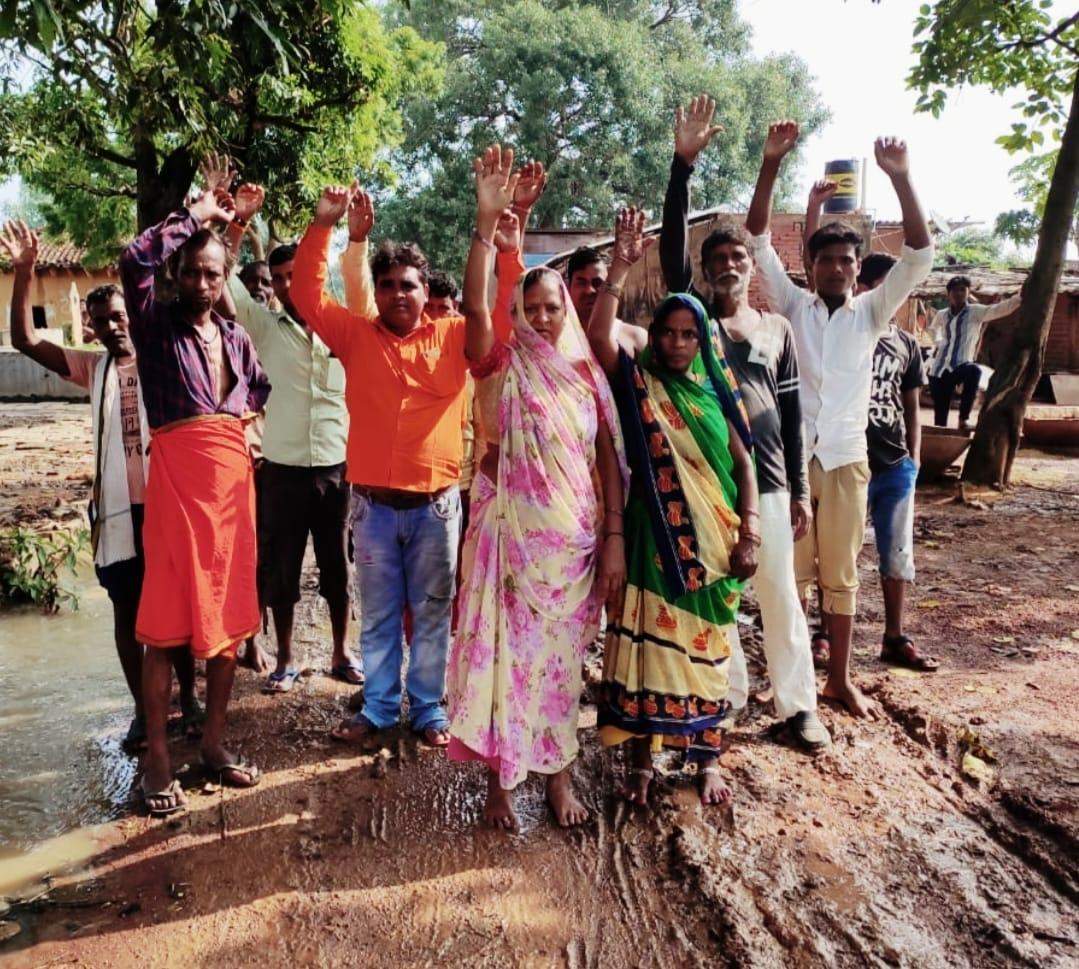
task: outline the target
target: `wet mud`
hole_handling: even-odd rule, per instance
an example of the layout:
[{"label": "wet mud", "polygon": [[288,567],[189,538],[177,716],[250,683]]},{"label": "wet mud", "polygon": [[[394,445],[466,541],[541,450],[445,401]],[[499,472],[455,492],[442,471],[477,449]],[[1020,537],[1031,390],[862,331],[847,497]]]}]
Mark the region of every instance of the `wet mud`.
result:
[{"label": "wet mud", "polygon": [[[833,751],[812,759],[772,739],[758,628],[742,627],[755,688],[746,714],[731,733],[722,761],[735,793],[732,807],[704,809],[675,762],[656,780],[649,809],[630,808],[615,794],[624,770],[619,752],[600,751],[593,736],[594,708],[582,702],[582,755],[574,774],[592,820],[573,832],[553,827],[538,778],[517,792],[522,833],[510,835],[480,828],[484,781],[479,768],[454,766],[401,730],[385,733],[372,750],[353,750],[331,742],[326,733],[343,713],[351,689],[328,678],[329,627],[308,572],[296,644],[309,672],[287,696],[263,697],[255,674],[241,670],[230,716],[232,738],[267,774],[260,787],[240,792],[207,786],[193,769],[182,772],[191,803],[186,814],[160,822],[133,814],[108,826],[97,849],[77,871],[27,885],[3,919],[18,929],[0,948],[3,966],[564,966],[917,967],[1000,966],[1067,967],[1079,963],[1077,813],[1079,794],[1079,663],[1079,460],[1024,451],[1016,465],[1017,488],[990,510],[956,504],[948,484],[920,491],[916,540],[919,580],[909,600],[909,633],[943,663],[935,676],[890,670],[876,660],[883,615],[871,545],[864,549],[854,668],[882,711],[877,721],[857,721],[828,706],[820,714],[836,738]],[[172,746],[175,764],[195,763],[196,749],[179,739]]]}]

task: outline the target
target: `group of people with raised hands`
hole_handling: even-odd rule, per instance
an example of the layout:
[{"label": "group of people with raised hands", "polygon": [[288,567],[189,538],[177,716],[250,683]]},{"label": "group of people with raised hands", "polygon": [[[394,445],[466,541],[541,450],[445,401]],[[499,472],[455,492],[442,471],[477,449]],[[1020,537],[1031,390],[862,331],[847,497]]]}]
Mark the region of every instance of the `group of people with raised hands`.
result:
[{"label": "group of people with raised hands", "polygon": [[[548,175],[538,161],[515,168],[513,151],[493,144],[473,164],[477,205],[459,303],[454,279],[432,271],[416,244],[384,242],[368,257],[375,205],[358,184],[326,187],[303,238],[240,270],[234,266],[248,224],[263,206],[263,189],[237,181],[226,158],[207,165],[206,189],[187,207],[141,235],[121,257],[122,291],[90,295],[88,306],[113,365],[95,368],[34,342],[22,289],[12,305],[16,345],[65,377],[93,383],[96,471],[94,495],[103,581],[117,554],[139,573],[138,607],[117,603],[117,639],[149,744],[141,788],[151,813],[169,814],[185,802],[169,768],[164,732],[173,664],[185,684],[187,657],[206,658],[209,674],[203,762],[227,784],[257,784],[259,769],[223,746],[224,718],[239,646],[259,627],[260,606],[272,612],[279,653],[265,691],[287,694],[298,680],[291,644],[304,550],[310,533],[333,631],[332,675],[363,688],[332,735],[343,743],[364,744],[406,716],[419,741],[486,770],[486,823],[515,830],[513,791],[531,772],[545,775],[547,801],[559,825],[581,824],[589,815],[572,784],[586,651],[603,636],[603,673],[595,690],[600,744],[626,747],[625,798],[646,805],[657,751],[680,753],[707,806],[732,797],[719,765],[724,735],[748,701],[748,676],[738,630],[740,598],[750,582],[760,606],[778,733],[809,752],[831,745],[818,713],[814,660],[828,672],[820,695],[861,717],[875,712],[852,678],[850,656],[867,501],[873,501],[867,437],[873,381],[898,374],[895,400],[908,401],[915,376],[908,366],[873,366],[880,340],[897,341],[892,316],[931,266],[933,250],[901,140],[879,138],[874,152],[902,207],[906,245],[900,258],[864,284],[863,240],[848,226],[829,222],[806,234],[809,289],[794,284],[770,243],[769,226],[774,180],[799,136],[793,121],[770,126],[755,195],[744,226],[728,220],[704,238],[696,276],[688,239],[689,185],[696,160],[718,133],[712,100],[702,95],[676,114],[673,160],[658,242],[666,289],[646,329],[617,318],[623,287],[653,241],[637,204],[617,212],[610,259],[591,249],[574,253],[565,272],[524,266],[523,237]],[[876,495],[882,576],[901,585],[912,578],[912,501],[900,502],[894,474]],[[890,613],[881,657],[925,670],[935,666],[902,632],[900,588],[898,625]],[[890,439],[886,468],[917,466],[916,420]],[[343,303],[328,286],[331,237],[344,218]],[[19,266],[32,265],[33,234],[11,225],[0,238]],[[821,591],[821,627],[811,634],[805,607],[812,584]],[[758,272],[769,309],[752,307],[747,293]],[[359,610],[358,656],[347,641],[354,602]],[[171,291],[158,294],[155,276],[167,266]],[[141,680],[129,657],[140,650]]]}]

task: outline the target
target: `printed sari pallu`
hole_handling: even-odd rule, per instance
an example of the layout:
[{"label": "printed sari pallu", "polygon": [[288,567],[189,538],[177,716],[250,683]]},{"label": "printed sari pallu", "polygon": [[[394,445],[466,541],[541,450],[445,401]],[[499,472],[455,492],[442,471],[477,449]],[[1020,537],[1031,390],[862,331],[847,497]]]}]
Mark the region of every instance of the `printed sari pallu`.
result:
[{"label": "printed sari pallu", "polygon": [[645,735],[653,738],[653,750],[663,746],[683,751],[689,761],[717,756],[722,738],[719,725],[728,713],[730,642],[743,583],[729,575],[729,555],[737,540],[736,489],[725,410],[735,413],[735,426],[748,437],[723,361],[712,355],[706,368],[700,354],[687,374],[677,375],[660,369],[648,348],[635,363],[623,354],[618,398],[634,480],[625,518],[628,582],[622,615],[609,617],[599,721],[601,741],[607,746]]}]

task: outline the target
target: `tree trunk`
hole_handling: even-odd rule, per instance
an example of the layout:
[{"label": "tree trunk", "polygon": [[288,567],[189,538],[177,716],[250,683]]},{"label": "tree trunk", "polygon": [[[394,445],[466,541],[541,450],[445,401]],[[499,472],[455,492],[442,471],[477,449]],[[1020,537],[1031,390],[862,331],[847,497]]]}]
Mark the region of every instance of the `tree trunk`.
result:
[{"label": "tree trunk", "polygon": [[1079,193],[1079,74],[1075,74],[1070,110],[1050,184],[1034,260],[1023,290],[1018,322],[1012,334],[1012,344],[1007,359],[992,375],[971,447],[964,465],[962,479],[973,484],[1002,488],[1007,485],[1019,440],[1024,414],[1040,376],[1074,211]]},{"label": "tree trunk", "polygon": [[162,162],[152,141],[135,136],[134,140],[134,152],[137,164],[136,177],[136,203],[137,229],[140,233],[147,228],[160,222],[170,213],[183,206],[197,167],[194,157],[187,148],[174,149]]}]

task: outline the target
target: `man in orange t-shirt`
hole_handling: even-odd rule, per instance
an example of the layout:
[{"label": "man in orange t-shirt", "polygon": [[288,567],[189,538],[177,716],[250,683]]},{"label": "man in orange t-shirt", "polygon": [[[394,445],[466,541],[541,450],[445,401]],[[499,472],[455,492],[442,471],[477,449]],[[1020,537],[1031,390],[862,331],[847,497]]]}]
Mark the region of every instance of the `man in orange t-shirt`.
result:
[{"label": "man in orange t-shirt", "polygon": [[347,477],[353,488],[353,533],[362,616],[360,644],[365,674],[363,709],[333,733],[340,741],[361,742],[375,731],[393,726],[400,719],[404,605],[410,607],[414,625],[406,685],[412,729],[433,747],[448,744],[447,719],[442,703],[461,512],[459,486],[467,367],[464,318],[457,316],[433,319],[423,311],[428,298],[428,263],[418,248],[408,244],[383,244],[371,261],[377,316],[373,318],[348,310],[324,294],[329,243],[334,226],[351,206],[370,206],[370,199],[354,186],[326,188],[295,257],[291,293],[299,314],[344,364],[350,427],[347,448]]}]

